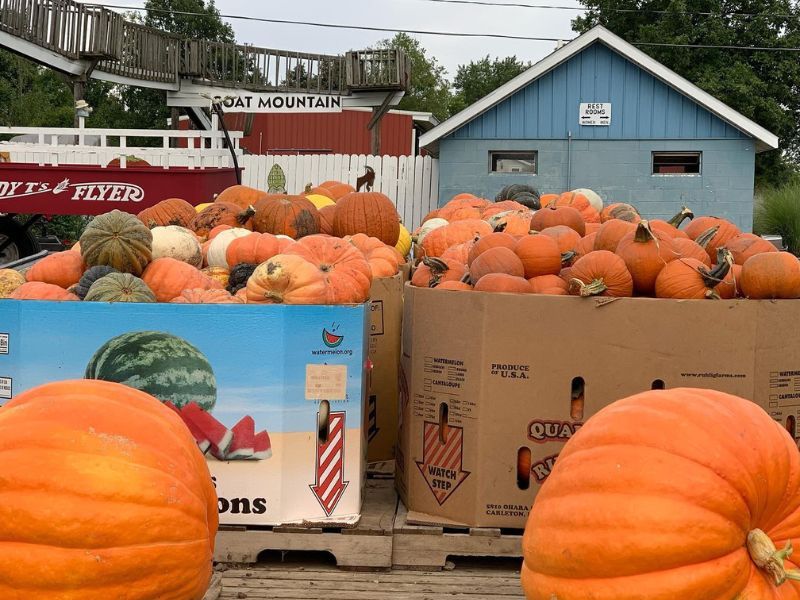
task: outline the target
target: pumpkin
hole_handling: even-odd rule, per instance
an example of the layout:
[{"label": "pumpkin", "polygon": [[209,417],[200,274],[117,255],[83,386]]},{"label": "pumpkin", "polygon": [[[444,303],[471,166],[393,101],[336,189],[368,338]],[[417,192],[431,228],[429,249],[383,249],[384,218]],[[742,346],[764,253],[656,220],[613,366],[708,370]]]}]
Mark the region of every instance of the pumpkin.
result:
[{"label": "pumpkin", "polygon": [[466,275],[466,266],[464,262],[448,258],[440,258],[424,257],[421,262],[414,271],[411,280],[411,284],[417,287],[435,287],[447,281],[460,281],[464,279]]},{"label": "pumpkin", "polygon": [[598,222],[594,222],[590,223],[585,223],[585,233],[584,237],[590,235],[594,233],[598,233],[602,224]]},{"label": "pumpkin", "polygon": [[534,210],[538,210],[542,205],[540,201],[540,196],[538,190],[530,186],[522,184],[512,184],[502,188],[495,198],[495,201],[499,203],[505,201],[513,201],[523,205],[527,208]]},{"label": "pumpkin", "polygon": [[130,600],[202,600],[209,584],[218,518],[217,496],[206,462],[182,419],[152,396],[124,385],[103,381],[75,380],[47,384],[28,390],[6,403],[0,414],[3,459],[0,463],[0,478],[3,482],[2,553],[6,565],[0,583],[0,598],[52,598],[96,600],[123,598]]},{"label": "pumpkin", "polygon": [[363,233],[379,239],[387,245],[393,246],[397,243],[399,236],[400,217],[392,201],[386,196],[378,192],[354,192],[338,200],[336,211],[334,215],[334,235],[341,237],[358,233]]},{"label": "pumpkin", "polygon": [[245,286],[238,291],[234,294],[234,297],[240,299],[241,303],[246,304],[247,302],[247,290]]},{"label": "pumpkin", "polygon": [[492,248],[499,247],[505,247],[513,250],[517,243],[516,239],[512,236],[503,232],[494,232],[477,239],[471,246],[467,259],[467,264],[471,265],[474,260],[483,253]]},{"label": "pumpkin", "polygon": [[[699,260],[690,258],[681,258],[671,262],[663,268],[656,279],[655,290],[656,296],[660,298],[693,299],[718,299],[721,295],[715,290],[729,272],[732,260],[724,260],[712,270]],[[735,295],[735,284],[732,291]]]},{"label": "pumpkin", "polygon": [[[776,552],[799,536],[800,455],[790,435],[754,402],[717,391],[687,388],[643,392],[614,403],[598,412],[565,444],[530,510],[523,539],[522,586],[528,600],[578,599],[611,600],[674,599],[689,600],[736,599],[789,599],[798,597],[800,583],[784,580],[789,551]],[[591,502],[591,511],[583,511],[587,502]]]},{"label": "pumpkin", "polygon": [[470,195],[462,195],[455,197],[438,210],[438,217],[448,221],[468,219],[478,219],[482,218],[482,212],[490,203],[486,200]]},{"label": "pumpkin", "polygon": [[237,206],[242,210],[246,210],[250,207],[255,206],[257,202],[265,198],[267,193],[252,187],[241,185],[233,185],[222,191],[215,199],[215,203],[229,203]]},{"label": "pumpkin", "polygon": [[79,299],[76,295],[56,285],[36,281],[34,282],[27,282],[16,288],[8,298],[19,300],[35,300],[58,301],[78,301]]},{"label": "pumpkin", "polygon": [[628,234],[636,230],[636,225],[628,221],[617,219],[612,219],[602,223],[595,239],[594,250],[605,250],[615,252],[620,241]]},{"label": "pumpkin", "polygon": [[516,293],[531,294],[532,290],[527,280],[522,277],[515,276],[504,273],[489,273],[479,279],[473,291],[492,292]]},{"label": "pumpkin", "polygon": [[203,211],[205,209],[213,205],[213,201],[208,203],[204,203],[198,204],[194,206],[195,213],[199,213]]},{"label": "pumpkin", "polygon": [[705,216],[694,219],[685,229],[685,233],[692,239],[696,240],[702,235],[706,233],[712,228],[716,228],[716,232],[704,245],[712,261],[716,258],[718,249],[724,246],[730,240],[740,235],[741,231],[738,227],[729,221],[717,217],[709,216]]},{"label": "pumpkin", "polygon": [[485,220],[489,220],[492,217],[501,213],[512,211],[529,211],[528,207],[518,202],[511,200],[504,200],[489,204],[482,210],[480,218]]},{"label": "pumpkin", "polygon": [[629,297],[633,295],[633,279],[622,258],[611,252],[604,250],[593,251],[578,259],[571,267],[569,275],[570,279],[570,293],[584,297],[595,296]]},{"label": "pumpkin", "polygon": [[220,289],[188,289],[183,291],[180,295],[174,298],[169,302],[173,303],[206,304],[243,304],[242,299],[231,295],[228,291]]},{"label": "pumpkin", "polygon": [[594,245],[597,233],[591,233],[593,234],[588,234],[582,238],[576,248],[575,247],[576,256],[579,257],[589,252],[594,250]]},{"label": "pumpkin", "polygon": [[775,252],[779,251],[773,244],[757,235],[750,233],[743,233],[728,240],[724,245],[732,254],[735,264],[743,266],[747,259],[759,253]]},{"label": "pumpkin", "polygon": [[201,270],[201,272],[219,283],[224,288],[228,286],[229,280],[230,271],[226,268],[222,267],[206,267]]},{"label": "pumpkin", "polygon": [[769,252],[754,255],[747,259],[743,266],[739,282],[742,294],[747,298],[756,299],[791,299],[800,297],[800,261],[793,255],[787,252]]},{"label": "pumpkin", "polygon": [[305,236],[320,233],[320,219],[319,214],[315,206],[303,196],[272,196],[260,201],[256,206],[256,215],[253,221],[253,228],[260,233],[283,234],[295,239],[299,239]]},{"label": "pumpkin", "polygon": [[525,273],[523,264],[519,257],[508,247],[498,246],[487,249],[471,262],[469,269],[471,282],[475,285],[482,277],[491,273],[503,273],[522,278]]},{"label": "pumpkin", "polygon": [[553,204],[557,206],[569,206],[576,209],[581,215],[585,223],[600,223],[600,213],[594,207],[586,196],[579,192],[563,192]]},{"label": "pumpkin", "polygon": [[114,210],[108,213],[95,217],[87,226],[80,238],[81,254],[87,267],[102,265],[111,267],[120,272],[126,272],[139,276],[152,258],[152,233],[140,220],[133,215],[118,210]]},{"label": "pumpkin", "polygon": [[51,254],[36,262],[27,272],[26,277],[27,281],[37,281],[51,284],[66,288],[79,282],[85,269],[83,259],[80,254],[72,252],[59,252]]},{"label": "pumpkin", "polygon": [[143,210],[136,215],[142,223],[149,228],[160,226],[176,225],[182,227],[187,227],[196,214],[195,208],[188,202],[182,199],[176,198],[170,198],[161,201],[150,207]]},{"label": "pumpkin", "polygon": [[435,229],[448,225],[448,221],[437,217],[425,221],[414,233],[412,237],[418,244],[422,244],[426,236]]},{"label": "pumpkin", "polygon": [[70,251],[71,251],[80,253],[81,249],[80,248],[80,243],[78,242],[76,242],[71,246]]},{"label": "pumpkin", "polygon": [[99,279],[111,273],[117,273],[116,269],[106,266],[96,266],[87,269],[75,287],[75,293],[81,301],[84,299],[92,284]]},{"label": "pumpkin", "polygon": [[26,277],[16,270],[15,269],[4,269],[0,269],[0,298],[7,298],[18,288],[26,282]]},{"label": "pumpkin", "polygon": [[277,235],[275,236],[277,239],[280,253],[282,253],[291,246],[295,243],[295,240],[287,236],[283,235]]},{"label": "pumpkin", "polygon": [[304,193],[305,198],[311,202],[318,210],[326,206],[335,206],[335,202],[330,198],[324,195],[311,193],[309,187],[309,193]]},{"label": "pumpkin", "polygon": [[521,261],[523,266],[525,278],[529,279],[540,276],[549,275],[556,275],[562,270],[562,254],[557,243],[554,238],[540,234],[531,234],[517,241],[514,251]]},{"label": "pumpkin", "polygon": [[601,223],[614,219],[618,219],[634,223],[638,223],[641,219],[641,218],[636,208],[629,204],[623,203],[614,203],[605,207],[601,213]]},{"label": "pumpkin", "polygon": [[421,243],[422,251],[425,256],[432,257],[441,256],[448,247],[472,240],[477,237],[481,237],[492,233],[492,228],[487,222],[480,220],[463,220],[452,223],[449,223],[442,227],[438,227],[427,234]]},{"label": "pumpkin", "polygon": [[531,224],[534,213],[526,209],[519,211],[510,211],[493,216],[489,218],[489,222],[492,226],[494,231],[501,231],[511,235],[527,235],[532,229]]},{"label": "pumpkin", "polygon": [[393,247],[388,246],[376,238],[370,237],[364,234],[357,234],[353,236],[349,236],[344,239],[360,250],[368,262],[373,278],[384,277],[391,277],[398,273],[400,267],[405,261],[398,251]]},{"label": "pumpkin", "polygon": [[741,296],[740,281],[741,279],[742,265],[731,264],[730,269],[721,282],[717,285],[716,290],[721,299],[732,299]]},{"label": "pumpkin", "polygon": [[213,239],[208,248],[205,260],[207,266],[214,267],[228,267],[227,255],[227,251],[232,242],[238,238],[244,238],[253,234],[251,231],[243,228],[233,228],[222,232]]},{"label": "pumpkin", "polygon": [[180,295],[183,290],[199,288],[206,289],[221,288],[220,283],[188,264],[171,258],[160,258],[151,262],[142,274],[142,279],[153,292],[159,302],[167,302]]},{"label": "pumpkin", "polygon": [[242,263],[259,264],[274,256],[280,252],[278,238],[272,234],[252,232],[244,236],[237,236],[228,242],[225,252],[225,260],[228,267],[232,268],[236,265]]},{"label": "pumpkin", "polygon": [[240,263],[231,268],[226,289],[232,294],[236,294],[240,291],[245,289],[249,278],[255,270],[258,265],[254,264]]},{"label": "pumpkin", "polygon": [[400,231],[398,240],[394,247],[396,248],[403,258],[407,258],[411,252],[412,242],[411,235],[407,228],[401,223],[400,226]]},{"label": "pumpkin", "polygon": [[443,290],[470,291],[474,288],[469,283],[461,281],[454,281],[446,281],[436,286],[436,289]]},{"label": "pumpkin", "polygon": [[557,275],[554,274],[550,275],[542,275],[528,279],[532,292],[536,294],[555,295],[569,295],[569,284],[563,279]]},{"label": "pumpkin", "polygon": [[590,189],[583,188],[579,188],[572,191],[571,193],[583,195],[589,202],[592,207],[597,211],[598,215],[603,211],[604,205],[602,198],[594,191]]},{"label": "pumpkin", "polygon": [[542,230],[539,234],[553,238],[557,243],[562,254],[572,252],[576,252],[581,243],[582,237],[572,229],[564,225],[559,225],[546,228]]},{"label": "pumpkin", "polygon": [[85,301],[106,302],[118,302],[141,303],[156,302],[156,297],[143,280],[128,273],[110,273],[96,280],[89,289],[84,299]]},{"label": "pumpkin", "polygon": [[194,233],[185,227],[173,225],[153,227],[151,231],[153,237],[152,246],[152,259],[168,257],[180,260],[198,268],[203,266],[203,255],[200,243]]},{"label": "pumpkin", "polygon": [[426,214],[421,221],[421,224],[425,224],[428,221],[435,218],[438,218],[439,210],[440,209],[434,209]]},{"label": "pumpkin", "polygon": [[218,235],[223,232],[235,228],[230,225],[223,224],[213,227],[208,233],[206,237],[206,241],[212,241]]},{"label": "pumpkin", "polygon": [[703,262],[706,266],[710,267],[712,262],[705,249],[696,242],[688,238],[673,238],[672,243],[673,249],[677,257],[682,258],[692,258]]},{"label": "pumpkin", "polygon": [[541,231],[547,228],[561,225],[566,226],[572,229],[581,237],[585,234],[585,223],[579,211],[569,206],[558,206],[553,203],[535,213],[532,218],[531,223],[531,229]]},{"label": "pumpkin", "polygon": [[252,219],[255,214],[255,210],[252,206],[245,209],[231,203],[215,201],[212,205],[199,212],[191,222],[188,227],[193,230],[197,236],[203,238],[208,236],[212,229],[220,225],[227,225],[233,228],[240,228],[253,229]]},{"label": "pumpkin", "polygon": [[[134,155],[126,155],[126,167],[129,168],[135,167],[139,168],[144,167],[151,167],[150,163],[144,159],[138,157]],[[108,162],[106,166],[109,167],[115,167],[119,168],[121,165],[121,158],[117,157]]]},{"label": "pumpkin", "polygon": [[320,184],[316,188],[312,188],[311,193],[318,194],[328,197],[335,201],[336,201],[345,196],[356,191],[354,187],[346,183],[332,180],[328,180]]},{"label": "pumpkin", "polygon": [[336,210],[336,206],[334,203],[333,205],[321,207],[318,211],[320,221],[319,232],[322,234],[333,235],[333,223]]},{"label": "pumpkin", "polygon": [[203,258],[203,267],[208,266],[207,260],[207,256],[212,240],[207,240],[201,244],[201,251]]},{"label": "pumpkin", "polygon": [[650,227],[653,232],[657,231],[673,239],[690,239],[686,233],[678,228],[685,219],[694,219],[694,214],[689,208],[684,206],[680,212],[667,221],[657,219],[653,219],[648,221]]},{"label": "pumpkin", "polygon": [[469,255],[474,244],[474,241],[469,241],[449,247],[441,256],[442,259],[453,259],[465,265],[468,263]]},{"label": "pumpkin", "polygon": [[620,242],[615,253],[623,259],[633,279],[635,292],[639,295],[652,296],[655,290],[656,278],[665,265],[676,258],[677,254],[672,244],[671,238],[661,233],[652,231],[647,220],[641,220],[636,227],[636,231],[627,234]]},{"label": "pumpkin", "polygon": [[312,263],[298,255],[279,254],[258,266],[248,280],[246,287],[247,303],[319,304],[329,304],[329,296],[324,273]]}]

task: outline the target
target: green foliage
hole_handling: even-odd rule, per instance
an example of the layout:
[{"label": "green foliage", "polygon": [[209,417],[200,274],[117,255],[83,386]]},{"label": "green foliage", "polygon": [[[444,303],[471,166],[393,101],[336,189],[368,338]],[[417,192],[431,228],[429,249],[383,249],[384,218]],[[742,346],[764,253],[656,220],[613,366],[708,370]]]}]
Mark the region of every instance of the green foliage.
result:
[{"label": "green foliage", "polygon": [[[147,11],[144,20],[145,25],[173,33],[180,37],[190,39],[202,39],[223,42],[231,42],[235,41],[233,29],[230,24],[223,22],[214,0],[207,2],[203,0],[146,0],[145,9],[155,9],[159,12]],[[200,13],[201,16],[179,14],[183,12]]]},{"label": "green foliage", "polygon": [[[757,155],[756,176],[759,184],[778,185],[786,181],[800,155],[800,99],[795,83],[800,80],[800,62],[794,52],[780,52],[640,46],[642,50],[743,114],[779,136],[782,150]],[[773,47],[800,47],[800,8],[791,0],[744,0],[732,4],[723,0],[581,0],[588,12],[573,21],[573,28],[582,33],[599,23],[630,42],[645,42]],[[756,18],[731,16],[730,12],[758,14]],[[664,9],[666,15],[647,12]],[[689,14],[709,11],[715,15]]]},{"label": "green foliage", "polygon": [[794,254],[800,256],[800,181],[795,181],[777,188],[767,188],[760,194],[755,208],[754,221],[754,233],[761,235],[773,234],[782,236],[784,246]]},{"label": "green foliage", "polygon": [[531,65],[518,60],[516,56],[510,56],[502,59],[497,57],[492,60],[488,55],[478,61],[473,61],[466,65],[459,65],[453,84],[455,94],[451,103],[451,114],[457,113],[485,96],[526,70]]}]

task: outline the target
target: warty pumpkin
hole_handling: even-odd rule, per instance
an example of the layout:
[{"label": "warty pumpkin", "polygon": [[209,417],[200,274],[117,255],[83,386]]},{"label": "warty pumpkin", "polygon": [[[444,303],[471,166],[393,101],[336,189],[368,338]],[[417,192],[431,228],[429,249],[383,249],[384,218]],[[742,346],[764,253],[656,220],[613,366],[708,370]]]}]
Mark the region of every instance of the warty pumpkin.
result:
[{"label": "warty pumpkin", "polygon": [[798,598],[800,582],[785,579],[787,569],[794,569],[793,556],[779,550],[800,536],[800,454],[788,433],[755,403],[717,391],[689,388],[645,392],[614,403],[593,415],[565,445],[531,508],[523,539],[522,586],[528,600],[679,600],[773,600]]},{"label": "warty pumpkin", "polygon": [[741,293],[746,297],[753,299],[787,299],[800,298],[800,261],[793,255],[787,252],[753,254],[743,265],[740,280]]},{"label": "warty pumpkin", "polygon": [[483,277],[491,273],[502,273],[522,278],[525,274],[525,270],[522,261],[510,248],[502,246],[498,246],[489,249],[479,255],[469,266],[470,279],[474,286]]},{"label": "warty pumpkin", "polygon": [[188,289],[183,291],[180,295],[174,298],[169,302],[173,303],[204,304],[240,304],[244,303],[242,299],[231,294],[226,290],[220,289]]},{"label": "warty pumpkin", "polygon": [[362,233],[378,238],[387,245],[393,246],[397,243],[399,236],[400,217],[392,201],[385,195],[378,192],[354,192],[338,200],[336,210],[334,214],[334,235],[340,237]]},{"label": "warty pumpkin", "polygon": [[463,220],[437,227],[428,233],[420,243],[424,255],[428,257],[437,257],[442,255],[447,248],[454,245],[470,241],[492,233],[492,228],[488,223],[482,220]]},{"label": "warty pumpkin", "polygon": [[515,276],[504,273],[489,273],[479,279],[477,283],[474,287],[474,291],[487,292],[513,293],[530,294],[532,290],[527,280],[522,277]]},{"label": "warty pumpkin", "polygon": [[76,295],[58,286],[42,282],[26,282],[14,290],[8,298],[19,300],[34,300],[57,301],[78,301],[79,299]]},{"label": "warty pumpkin", "polygon": [[465,263],[456,259],[448,258],[424,257],[414,271],[411,280],[411,284],[418,287],[436,287],[442,283],[449,281],[463,281],[466,277],[466,267]]},{"label": "warty pumpkin", "polygon": [[152,396],[129,387],[105,381],[77,380],[46,384],[21,393],[0,410],[1,450],[0,472],[5,498],[0,508],[0,555],[5,565],[0,574],[0,596],[6,600],[49,598],[96,600],[123,598],[130,600],[202,600],[212,575],[212,561],[218,517],[215,489],[204,458],[180,417]]},{"label": "warty pumpkin", "polygon": [[635,292],[639,295],[652,296],[654,292],[656,279],[665,265],[677,257],[671,238],[659,232],[654,232],[650,229],[648,221],[642,220],[637,225],[635,231],[628,234],[621,240],[617,247],[616,254],[622,258],[633,279]]},{"label": "warty pumpkin", "polygon": [[258,202],[255,207],[256,213],[253,222],[253,229],[261,233],[270,233],[274,235],[286,235],[296,240],[308,235],[320,234],[320,218],[319,213],[315,206],[303,196],[271,196]]},{"label": "warty pumpkin", "polygon": [[152,227],[151,232],[153,237],[152,246],[152,255],[153,259],[167,257],[180,260],[198,268],[203,266],[203,255],[199,241],[193,232],[185,227],[174,225]]},{"label": "warty pumpkin", "polygon": [[233,185],[222,191],[215,199],[215,203],[229,203],[237,206],[242,210],[247,210],[251,206],[255,207],[257,202],[267,197],[267,193],[258,189],[243,185]]},{"label": "warty pumpkin", "polygon": [[606,206],[601,212],[601,223],[614,219],[618,219],[634,223],[638,223],[641,219],[641,218],[636,208],[629,204],[623,203],[613,203]]},{"label": "warty pumpkin", "polygon": [[540,234],[531,234],[520,239],[516,244],[514,251],[521,261],[524,269],[524,276],[528,279],[545,275],[556,275],[561,271],[563,258],[557,242],[552,237]]},{"label": "warty pumpkin", "polygon": [[73,252],[58,252],[49,255],[38,261],[27,271],[26,276],[27,281],[38,281],[55,285],[63,288],[67,288],[77,283],[81,278],[85,270],[85,265],[81,255]]},{"label": "warty pumpkin", "polygon": [[229,269],[241,263],[259,264],[276,255],[279,253],[279,241],[274,235],[267,233],[261,233],[253,232],[245,236],[234,238],[227,246],[225,253],[225,259]]},{"label": "warty pumpkin", "polygon": [[546,207],[541,209],[534,214],[531,220],[531,230],[542,231],[547,228],[561,225],[566,226],[576,231],[578,235],[582,237],[585,233],[585,222],[579,211],[569,206],[560,206],[552,203]]},{"label": "warty pumpkin", "polygon": [[215,201],[212,205],[206,208],[196,215],[189,225],[189,228],[193,230],[198,237],[203,238],[207,238],[212,229],[221,225],[227,225],[233,228],[243,228],[253,230],[252,218],[256,214],[255,208],[251,206],[245,209],[231,203]]},{"label": "warty pumpkin", "polygon": [[160,258],[151,262],[142,274],[142,279],[153,292],[159,302],[168,302],[179,295],[183,290],[199,288],[206,289],[222,288],[221,284],[190,265],[172,258]]},{"label": "warty pumpkin", "polygon": [[615,253],[620,241],[627,235],[636,230],[636,224],[631,222],[619,219],[611,219],[601,224],[594,245],[594,250],[606,250]]},{"label": "warty pumpkin", "polygon": [[778,250],[772,243],[757,235],[750,233],[743,233],[728,240],[724,245],[732,254],[735,264],[739,265],[743,265],[746,261],[750,257],[760,253],[777,252]]},{"label": "warty pumpkin", "polygon": [[551,275],[542,275],[528,279],[532,292],[536,294],[553,295],[569,295],[569,286],[567,282],[556,274]]},{"label": "warty pumpkin", "polygon": [[222,287],[227,287],[229,280],[230,272],[227,268],[221,267],[205,267],[200,271],[212,279],[217,281]]},{"label": "warty pumpkin", "polygon": [[497,247],[504,247],[513,250],[517,244],[517,240],[509,234],[502,232],[494,232],[479,238],[472,244],[467,257],[467,264],[471,265],[474,260],[483,253],[490,249]]},{"label": "warty pumpkin", "polygon": [[615,254],[604,250],[593,251],[578,259],[571,267],[569,273],[569,289],[572,294],[584,297],[589,296],[600,296],[629,297],[633,295],[633,279],[623,260]]},{"label": "warty pumpkin", "polygon": [[4,268],[6,269],[0,269],[0,298],[8,298],[15,290],[26,282],[26,277],[19,272],[13,269]]},{"label": "warty pumpkin", "polygon": [[156,302],[156,297],[143,280],[128,273],[110,273],[98,279],[92,284],[84,298],[85,301],[106,302],[147,303]]},{"label": "warty pumpkin", "polygon": [[664,267],[657,277],[655,285],[655,295],[659,298],[690,299],[719,299],[720,295],[716,290],[730,270],[732,259],[727,255],[715,268],[710,269],[698,260],[689,258],[681,258],[673,261]]},{"label": "warty pumpkin", "polygon": [[150,207],[139,212],[137,216],[143,224],[149,228],[160,226],[176,225],[182,227],[187,227],[194,218],[196,214],[195,207],[185,200],[177,198],[169,198],[161,201]]},{"label": "warty pumpkin", "polygon": [[93,218],[84,231],[80,239],[82,257],[87,267],[102,265],[111,267],[120,272],[126,272],[139,276],[152,258],[152,232],[138,218],[133,215],[117,210]]},{"label": "warty pumpkin", "polygon": [[212,240],[208,247],[205,259],[205,263],[210,267],[228,267],[227,254],[227,250],[234,240],[252,235],[252,231],[242,228],[233,228],[222,232]]},{"label": "warty pumpkin", "polygon": [[357,234],[343,239],[356,247],[363,254],[369,265],[373,278],[382,277],[391,277],[397,274],[401,265],[405,262],[403,258],[395,248],[387,245],[376,238],[368,236],[364,234]]}]

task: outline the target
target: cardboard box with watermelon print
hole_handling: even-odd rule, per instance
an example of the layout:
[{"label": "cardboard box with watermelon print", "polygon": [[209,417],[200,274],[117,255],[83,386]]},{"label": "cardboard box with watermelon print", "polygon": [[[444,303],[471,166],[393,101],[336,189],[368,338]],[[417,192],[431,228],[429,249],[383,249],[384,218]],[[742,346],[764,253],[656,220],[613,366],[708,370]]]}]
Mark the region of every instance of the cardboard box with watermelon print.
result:
[{"label": "cardboard box with watermelon print", "polygon": [[79,303],[1,300],[0,305],[0,405],[28,389],[50,381],[88,377],[116,381],[150,392],[179,413],[205,453],[217,488],[221,524],[234,525],[272,525],[292,523],[354,523],[359,517],[365,473],[366,439],[364,429],[369,306],[284,306]]},{"label": "cardboard box with watermelon print", "polygon": [[549,475],[562,448],[589,417],[615,400],[650,389],[685,387],[711,388],[754,400],[798,440],[800,417],[800,339],[794,333],[800,301],[622,299],[455,292],[406,286],[404,300],[399,437],[396,471],[396,485],[409,510],[409,522],[491,527],[523,528],[534,497]]}]

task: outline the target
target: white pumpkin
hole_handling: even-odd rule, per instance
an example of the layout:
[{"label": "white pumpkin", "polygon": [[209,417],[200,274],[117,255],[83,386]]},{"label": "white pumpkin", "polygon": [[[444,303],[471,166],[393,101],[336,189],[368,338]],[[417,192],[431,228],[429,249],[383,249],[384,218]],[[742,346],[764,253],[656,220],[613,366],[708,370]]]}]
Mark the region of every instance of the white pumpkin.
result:
[{"label": "white pumpkin", "polygon": [[152,253],[153,259],[167,257],[182,261],[198,268],[202,267],[203,258],[200,244],[194,233],[188,229],[175,225],[153,227],[151,231],[153,237],[152,246]]},{"label": "white pumpkin", "polygon": [[602,199],[599,194],[590,189],[583,188],[579,188],[572,191],[573,193],[580,194],[584,195],[592,206],[598,213],[602,212],[604,204]]},{"label": "white pumpkin", "polygon": [[226,256],[227,248],[233,240],[249,235],[252,231],[242,228],[232,228],[220,232],[211,242],[208,248],[206,259],[207,267],[221,267],[228,268]]},{"label": "white pumpkin", "polygon": [[416,236],[416,243],[420,245],[426,236],[435,229],[450,224],[447,220],[440,218],[432,218],[421,225],[418,230]]}]

